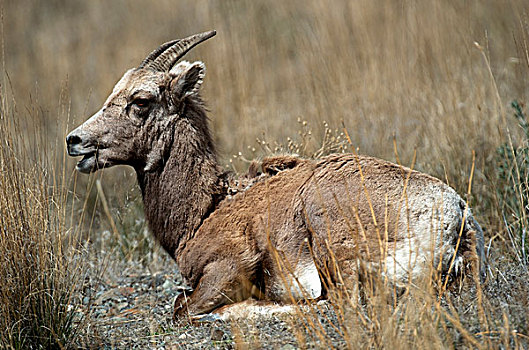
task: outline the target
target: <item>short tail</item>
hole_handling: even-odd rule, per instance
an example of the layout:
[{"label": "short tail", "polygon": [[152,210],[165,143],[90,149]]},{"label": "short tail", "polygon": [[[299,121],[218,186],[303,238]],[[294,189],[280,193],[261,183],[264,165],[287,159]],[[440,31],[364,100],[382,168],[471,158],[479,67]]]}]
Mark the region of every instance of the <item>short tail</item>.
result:
[{"label": "short tail", "polygon": [[479,260],[479,273],[481,282],[485,282],[487,275],[488,264],[485,252],[485,246],[483,230],[479,224],[471,214],[466,222],[469,222],[470,230],[474,230],[475,242],[475,250]]},{"label": "short tail", "polygon": [[469,262],[478,262],[473,264],[472,268],[478,267],[480,282],[485,282],[487,275],[487,268],[488,266],[485,251],[483,230],[470,211],[471,210],[467,210],[465,222],[461,236],[461,240],[457,255],[462,256],[464,261]]}]

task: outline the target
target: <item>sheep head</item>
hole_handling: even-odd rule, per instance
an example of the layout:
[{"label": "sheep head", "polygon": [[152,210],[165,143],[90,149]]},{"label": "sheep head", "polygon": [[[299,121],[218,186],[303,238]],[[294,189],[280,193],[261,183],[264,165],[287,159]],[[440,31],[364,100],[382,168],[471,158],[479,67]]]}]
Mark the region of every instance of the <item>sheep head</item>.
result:
[{"label": "sheep head", "polygon": [[167,139],[173,136],[165,130],[170,130],[175,121],[180,117],[186,102],[196,100],[205,72],[205,65],[201,62],[177,62],[186,52],[199,43],[215,35],[214,31],[189,36],[188,38],[172,41],[164,44],[154,51],[137,67],[126,72],[118,82],[100,110],[68,135],[66,139],[69,156],[83,156],[75,168],[81,172],[88,173],[107,167],[120,164],[130,165],[140,171],[149,171],[161,161],[171,142]]}]

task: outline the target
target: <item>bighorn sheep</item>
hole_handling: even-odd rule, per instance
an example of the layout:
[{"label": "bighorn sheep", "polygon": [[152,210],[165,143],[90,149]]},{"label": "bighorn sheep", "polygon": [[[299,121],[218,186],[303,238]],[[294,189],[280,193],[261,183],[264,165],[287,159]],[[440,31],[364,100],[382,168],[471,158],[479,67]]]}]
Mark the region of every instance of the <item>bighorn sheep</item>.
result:
[{"label": "bighorn sheep", "polygon": [[[205,73],[203,62],[177,61],[191,48],[216,34],[212,31],[165,43],[154,51],[137,67],[126,72],[116,85],[101,109],[66,137],[69,156],[83,156],[76,167],[80,172],[88,173],[118,164],[130,165],[135,169],[143,197],[146,216],[153,233],[166,251],[175,259],[182,274],[193,291],[189,294],[182,293],[175,301],[175,317],[207,313],[224,305],[254,297],[277,302],[324,297],[327,285],[340,281],[352,287],[358,276],[358,261],[365,262],[364,266],[378,266],[381,274],[398,283],[417,277],[432,267],[443,272],[461,273],[474,261],[479,261],[480,273],[484,272],[483,232],[463,200],[452,188],[435,178],[383,160],[349,154],[334,154],[318,160],[303,159],[295,156],[278,156],[264,159],[260,165],[263,175],[238,180],[219,166],[204,107],[199,92]],[[230,186],[237,181],[249,183],[240,193],[230,194]]]}]

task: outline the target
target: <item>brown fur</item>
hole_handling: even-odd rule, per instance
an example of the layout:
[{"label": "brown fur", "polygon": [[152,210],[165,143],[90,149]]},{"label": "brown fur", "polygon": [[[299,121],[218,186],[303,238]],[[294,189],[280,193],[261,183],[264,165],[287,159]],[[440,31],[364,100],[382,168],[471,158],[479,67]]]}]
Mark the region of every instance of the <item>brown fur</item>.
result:
[{"label": "brown fur", "polygon": [[[463,201],[451,188],[434,178],[391,163],[366,156],[335,154],[319,160],[309,160],[290,155],[270,157],[251,165],[248,174],[240,177],[224,172],[218,164],[205,110],[197,92],[203,77],[203,64],[182,62],[168,72],[159,72],[140,67],[126,73],[100,111],[68,136],[69,154],[86,156],[79,162],[78,169],[87,172],[116,164],[128,164],[135,168],[143,196],[145,211],[152,232],[164,248],[175,260],[192,290],[192,294],[183,294],[175,301],[175,316],[205,313],[225,305],[251,297],[280,302],[292,301],[306,295],[317,297],[325,293],[320,287],[343,280],[352,289],[357,282],[358,262],[363,261],[368,266],[377,266],[397,282],[415,277],[428,265],[448,270],[453,262],[470,261],[478,245],[478,256],[483,264],[483,234]],[[139,92],[148,98],[148,105],[133,96]],[[405,259],[414,251],[416,264]]]}]

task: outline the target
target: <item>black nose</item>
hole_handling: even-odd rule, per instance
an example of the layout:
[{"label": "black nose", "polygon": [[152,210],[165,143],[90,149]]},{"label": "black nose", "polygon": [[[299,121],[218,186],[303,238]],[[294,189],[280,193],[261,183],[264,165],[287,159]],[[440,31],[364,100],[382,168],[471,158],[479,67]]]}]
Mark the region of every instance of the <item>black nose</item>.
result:
[{"label": "black nose", "polygon": [[71,134],[67,136],[66,141],[67,145],[73,145],[80,144],[82,140],[81,139],[80,137],[74,134],[75,135],[71,135]]}]

